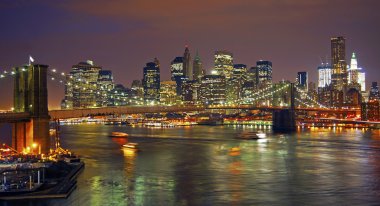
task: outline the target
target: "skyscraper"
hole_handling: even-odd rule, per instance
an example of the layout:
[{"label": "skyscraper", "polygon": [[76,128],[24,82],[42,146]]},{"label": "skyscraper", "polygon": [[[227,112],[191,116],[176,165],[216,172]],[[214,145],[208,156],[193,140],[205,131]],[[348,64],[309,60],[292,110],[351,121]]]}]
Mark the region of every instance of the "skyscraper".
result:
[{"label": "skyscraper", "polygon": [[176,57],[171,63],[171,80],[176,82],[176,87],[177,95],[181,95],[181,91],[182,83],[187,80],[184,68],[184,57]]},{"label": "skyscraper", "polygon": [[184,54],[183,59],[183,69],[185,77],[189,79],[190,80],[194,79],[193,78],[193,72],[191,64],[191,57],[188,46],[186,45]]},{"label": "skyscraper", "polygon": [[372,82],[371,89],[370,87],[369,101],[380,101],[380,97],[379,88],[377,82]]},{"label": "skyscraper", "polygon": [[99,101],[98,102],[99,96],[98,91],[100,91],[100,86],[98,83],[99,73],[102,69],[102,67],[94,65],[93,61],[88,60],[85,62],[81,62],[76,65],[72,66],[72,71],[68,74],[67,79],[67,83],[65,86],[65,97],[64,104],[66,108],[85,108],[92,107],[101,106],[103,105],[98,105]]},{"label": "skyscraper", "polygon": [[171,63],[171,79],[172,81],[176,81],[180,79],[185,77],[184,64],[184,58],[182,57],[176,57]]},{"label": "skyscraper", "polygon": [[341,36],[337,37],[335,37],[331,38],[331,47],[332,69],[332,88],[340,91],[343,90],[345,86],[347,86],[348,82],[347,71],[347,66],[345,58],[345,38]]},{"label": "skyscraper", "polygon": [[200,88],[200,99],[202,103],[208,105],[212,105],[221,104],[226,102],[226,84],[225,77],[221,75],[206,75],[202,78]]},{"label": "skyscraper", "polygon": [[225,51],[216,51],[214,56],[215,58],[215,62],[214,60],[216,74],[221,75],[228,79],[231,77],[233,69],[233,55],[231,52]]},{"label": "skyscraper", "polygon": [[230,77],[234,78],[244,81],[246,81],[248,79],[247,76],[247,66],[244,64],[234,64],[233,69],[232,76]]},{"label": "skyscraper", "polygon": [[352,53],[351,62],[350,61],[350,66],[348,69],[348,83],[350,86],[351,87],[359,87],[357,88],[361,91],[365,91],[365,73],[360,71],[363,69],[361,68],[359,68],[358,65],[358,61],[355,53]]},{"label": "skyscraper", "polygon": [[326,63],[324,63],[316,69],[318,69],[318,88],[324,88],[330,85],[331,83],[331,74],[332,70],[331,66]]},{"label": "skyscraper", "polygon": [[177,104],[179,97],[176,92],[176,82],[174,81],[162,81],[160,87],[160,103],[163,105],[168,105],[168,106]]},{"label": "skyscraper", "polygon": [[97,90],[98,97],[97,100],[97,105],[103,107],[108,105],[110,91],[114,89],[114,83],[113,78],[112,71],[108,70],[101,70],[99,71],[98,84],[99,90]]},{"label": "skyscraper", "polygon": [[205,75],[205,71],[203,69],[201,60],[199,55],[197,51],[196,54],[196,55],[193,62],[193,79],[199,81],[200,81],[201,78]]},{"label": "skyscraper", "polygon": [[146,104],[155,104],[159,102],[160,98],[160,73],[159,62],[156,57],[154,61],[155,62],[148,62],[146,65],[143,70],[143,78],[142,82],[144,90],[144,99]]},{"label": "skyscraper", "polygon": [[257,82],[256,83],[257,85],[264,86],[272,83],[272,63],[271,61],[267,61],[259,60],[261,61],[257,61],[256,65],[257,73],[256,71],[257,79],[256,77]]},{"label": "skyscraper", "polygon": [[308,73],[306,72],[298,72],[297,75],[297,86],[298,86],[303,89],[303,90],[308,91]]}]

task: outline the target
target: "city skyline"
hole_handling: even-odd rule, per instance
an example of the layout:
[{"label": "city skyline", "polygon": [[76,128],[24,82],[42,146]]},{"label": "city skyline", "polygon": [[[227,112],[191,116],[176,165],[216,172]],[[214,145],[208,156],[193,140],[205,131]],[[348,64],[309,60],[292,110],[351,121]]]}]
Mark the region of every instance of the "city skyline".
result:
[{"label": "city skyline", "polygon": [[[175,57],[183,54],[184,46],[188,43],[192,58],[197,50],[208,75],[213,65],[213,55],[216,50],[227,50],[233,52],[235,64],[246,64],[248,68],[255,65],[255,62],[261,59],[273,62],[273,80],[276,82],[282,79],[295,80],[298,71],[309,71],[309,81],[317,82],[317,68],[320,64],[320,58],[330,55],[330,37],[343,35],[346,39],[346,57],[350,57],[352,52],[356,52],[360,67],[368,74],[367,88],[372,81],[376,81],[376,69],[380,63],[376,56],[380,52],[378,46],[379,27],[374,26],[379,16],[374,9],[379,3],[375,1],[338,1],[290,1],[279,3],[263,1],[238,1],[233,4],[226,1],[206,1],[201,5],[192,2],[183,10],[173,1],[164,1],[159,3],[142,1],[138,3],[115,1],[111,3],[101,1],[83,2],[70,1],[66,4],[52,4],[47,1],[29,2],[18,2],[11,1],[0,6],[3,27],[0,42],[3,47],[0,53],[0,71],[27,63],[28,56],[32,55],[38,63],[47,64],[62,71],[69,72],[73,64],[90,59],[105,69],[113,71],[116,84],[120,83],[129,87],[134,79],[142,80],[142,73],[145,63],[156,57],[160,60],[162,80],[170,80],[170,62]],[[50,90],[59,92],[49,93],[53,104],[57,105],[63,95],[63,87],[55,86]],[[7,109],[12,103],[2,102],[1,108]],[[141,11],[149,15],[144,16],[132,10]],[[34,11],[32,15],[28,15],[28,11]],[[7,80],[5,84],[13,81]]]}]

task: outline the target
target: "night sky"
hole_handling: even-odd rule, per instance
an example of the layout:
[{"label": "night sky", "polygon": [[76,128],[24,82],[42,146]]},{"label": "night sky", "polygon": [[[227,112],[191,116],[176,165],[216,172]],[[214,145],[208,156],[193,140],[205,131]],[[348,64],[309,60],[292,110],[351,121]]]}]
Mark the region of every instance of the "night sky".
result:
[{"label": "night sky", "polygon": [[[320,63],[320,57],[330,56],[330,37],[342,35],[346,37],[346,53],[348,61],[353,51],[357,53],[359,65],[367,74],[367,86],[373,81],[380,81],[378,71],[380,63],[380,1],[375,0],[184,0],[68,0],[64,1],[0,0],[0,72],[27,63],[29,54],[39,63],[47,64],[60,71],[68,72],[74,64],[89,59],[106,69],[112,69],[116,83],[121,83],[129,87],[133,79],[142,79],[142,70],[145,64],[156,56],[161,61],[161,80],[168,80],[170,76],[169,63],[177,56],[183,55],[185,45],[188,44],[193,58],[197,49],[208,72],[213,66],[213,55],[215,50],[228,50],[234,53],[234,63],[243,63],[250,67],[258,60],[263,59],[273,61],[273,77],[276,82],[282,79],[294,80],[298,71],[308,71],[311,82],[316,82],[317,74],[317,67]],[[12,102],[12,79],[0,80],[0,90],[1,94],[0,109],[10,109]],[[55,82],[49,82],[49,105],[57,108],[64,95],[64,87]]]}]

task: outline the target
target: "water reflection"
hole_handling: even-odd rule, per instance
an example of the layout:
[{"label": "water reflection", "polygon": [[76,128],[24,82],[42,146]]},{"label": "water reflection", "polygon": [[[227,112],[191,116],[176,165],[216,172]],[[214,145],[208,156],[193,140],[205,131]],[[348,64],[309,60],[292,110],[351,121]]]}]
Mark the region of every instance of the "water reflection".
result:
[{"label": "water reflection", "polygon": [[[274,134],[264,128],[248,126],[218,126],[212,127],[202,126],[178,128],[156,129],[137,127],[122,127],[95,125],[73,125],[62,127],[62,146],[68,147],[81,154],[86,164],[86,168],[78,180],[78,187],[68,199],[22,202],[30,205],[195,205],[326,205],[343,205],[348,203],[354,205],[376,205],[380,199],[380,134],[378,130],[312,128],[303,130],[294,134]],[[261,130],[266,134],[266,138],[257,140],[235,139],[240,134],[253,134]],[[137,142],[141,147],[141,152],[136,152],[120,147],[127,142]],[[106,136],[115,130],[129,134],[129,138],[111,138]]]}]

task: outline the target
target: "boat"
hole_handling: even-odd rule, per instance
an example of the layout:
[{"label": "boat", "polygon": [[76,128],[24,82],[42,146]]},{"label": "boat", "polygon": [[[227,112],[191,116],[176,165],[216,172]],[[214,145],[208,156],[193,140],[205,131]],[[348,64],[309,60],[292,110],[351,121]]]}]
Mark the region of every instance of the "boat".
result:
[{"label": "boat", "polygon": [[126,143],[128,144],[124,144],[123,147],[123,148],[135,150],[139,150],[138,143]]},{"label": "boat", "polygon": [[262,139],[266,137],[266,134],[262,132],[250,132],[248,133],[243,133],[237,136],[236,138],[238,139],[251,140],[255,140]]},{"label": "boat", "polygon": [[230,152],[240,152],[240,147],[236,147],[238,146],[230,148]]},{"label": "boat", "polygon": [[113,137],[126,137],[129,135],[127,133],[119,132],[112,132],[110,136]]}]

